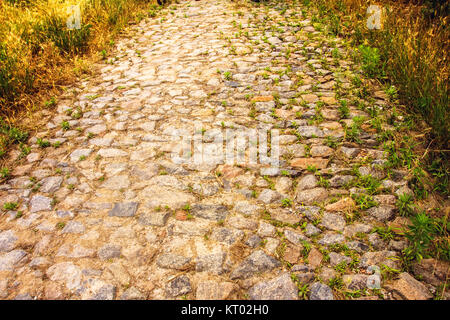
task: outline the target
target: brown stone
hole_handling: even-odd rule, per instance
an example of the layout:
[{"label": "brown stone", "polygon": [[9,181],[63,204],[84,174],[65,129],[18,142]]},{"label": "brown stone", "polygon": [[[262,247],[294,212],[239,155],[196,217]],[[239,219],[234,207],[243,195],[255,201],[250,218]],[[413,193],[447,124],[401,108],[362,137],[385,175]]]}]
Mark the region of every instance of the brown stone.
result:
[{"label": "brown stone", "polygon": [[237,290],[237,285],[233,283],[229,282],[223,282],[219,283],[212,281],[205,281],[199,283],[197,287],[196,296],[196,300],[225,300],[230,298],[233,293]]},{"label": "brown stone", "polygon": [[[327,120],[339,120],[340,118],[339,112],[337,110],[333,109],[322,109],[321,112],[322,116]],[[340,122],[335,122],[338,123]],[[339,125],[341,126],[340,123]]]},{"label": "brown stone", "polygon": [[64,295],[61,287],[57,284],[53,282],[50,282],[45,285],[44,294],[46,299],[51,300],[60,300],[64,299]]},{"label": "brown stone", "polygon": [[192,114],[192,116],[209,116],[213,114],[213,111],[211,109],[207,108],[203,108],[203,109],[193,111]]},{"label": "brown stone", "polygon": [[275,114],[277,117],[287,119],[293,117],[293,112],[288,110],[278,109],[276,109],[275,112]]},{"label": "brown stone", "polygon": [[318,250],[316,248],[312,248],[309,253],[308,256],[308,260],[309,264],[311,267],[316,268],[321,264],[323,257],[322,253]]},{"label": "brown stone", "polygon": [[334,151],[334,149],[330,148],[331,147],[321,145],[317,145],[312,147],[310,152],[312,157],[323,157],[325,158],[330,156],[333,155]]},{"label": "brown stone", "polygon": [[240,168],[229,165],[222,165],[218,167],[217,172],[219,172],[221,173],[223,178],[227,179],[231,179],[243,173],[243,170]]},{"label": "brown stone", "polygon": [[318,101],[318,96],[313,94],[304,94],[306,95],[302,95],[301,98],[307,103],[312,103]]},{"label": "brown stone", "polygon": [[273,96],[269,95],[270,96],[256,96],[252,98],[251,102],[265,102],[272,101],[274,100]]},{"label": "brown stone", "polygon": [[388,226],[396,233],[402,235],[400,234],[404,234],[405,230],[406,230],[408,225],[410,225],[410,222],[408,218],[404,217],[397,217],[392,221],[388,222]]},{"label": "brown stone", "polygon": [[371,124],[365,123],[366,124],[362,124],[361,127],[363,130],[369,133],[375,133],[378,131],[374,128],[373,128]]},{"label": "brown stone", "polygon": [[394,293],[399,295],[402,298],[408,300],[425,300],[432,299],[432,296],[425,285],[412,277],[409,273],[404,272],[399,275],[399,279],[393,282],[389,287]]},{"label": "brown stone", "polygon": [[336,202],[328,205],[325,208],[326,211],[339,212],[350,212],[357,206],[352,198],[346,197],[347,198],[343,198]]},{"label": "brown stone", "polygon": [[335,97],[327,97],[323,96],[319,99],[323,102],[329,105],[332,105],[337,103],[337,99],[336,101]]},{"label": "brown stone", "polygon": [[293,265],[294,264],[298,263],[298,261],[301,255],[300,250],[298,247],[288,246],[285,250],[283,257],[284,260]]},{"label": "brown stone", "polygon": [[443,283],[449,278],[450,272],[450,263],[445,261],[441,261],[431,258],[429,259],[423,259],[419,262],[413,264],[412,269],[415,276],[420,276],[423,281],[427,283],[431,284],[435,286],[438,286]]},{"label": "brown stone", "polygon": [[29,172],[29,171],[32,167],[32,164],[28,164],[30,165],[26,165],[15,167],[12,174],[15,176],[20,176],[24,175]]},{"label": "brown stone", "polygon": [[271,217],[272,219],[286,223],[291,224],[295,224],[299,222],[301,218],[298,214],[289,212],[289,211],[281,209],[277,209],[279,210],[274,210],[270,211]]},{"label": "brown stone", "polygon": [[335,130],[342,129],[342,125],[338,122],[334,121],[330,122],[326,122],[319,124],[319,127],[330,130]]},{"label": "brown stone", "polygon": [[186,211],[182,210],[177,210],[175,213],[175,218],[178,220],[183,221],[187,220],[187,215]]},{"label": "brown stone", "polygon": [[297,168],[306,169],[310,166],[313,166],[318,169],[323,169],[327,167],[328,163],[328,159],[318,158],[296,158],[291,161],[291,166]]}]

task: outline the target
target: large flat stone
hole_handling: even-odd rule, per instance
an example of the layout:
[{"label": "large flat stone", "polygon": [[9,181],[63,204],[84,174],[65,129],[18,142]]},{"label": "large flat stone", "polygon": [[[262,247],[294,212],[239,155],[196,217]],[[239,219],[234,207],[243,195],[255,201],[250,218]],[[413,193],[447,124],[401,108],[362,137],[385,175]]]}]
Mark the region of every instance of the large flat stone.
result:
[{"label": "large flat stone", "polygon": [[283,274],[275,278],[268,281],[263,281],[258,283],[251,288],[248,293],[250,298],[254,300],[298,300],[298,290],[296,286],[292,281],[290,275],[287,273],[283,273]]},{"label": "large flat stone", "polygon": [[256,274],[256,273],[269,271],[281,265],[279,261],[272,257],[266,254],[261,250],[257,250],[249,256],[233,270],[230,276],[231,279],[245,279],[250,277]]},{"label": "large flat stone", "polygon": [[135,215],[138,206],[138,202],[131,202],[127,203],[115,203],[113,208],[109,211],[109,216],[124,217],[130,217]]},{"label": "large flat stone", "polygon": [[299,168],[305,170],[309,168],[310,167],[314,167],[317,169],[325,169],[327,166],[329,161],[328,159],[318,158],[294,158],[290,163],[291,166],[295,168]]}]

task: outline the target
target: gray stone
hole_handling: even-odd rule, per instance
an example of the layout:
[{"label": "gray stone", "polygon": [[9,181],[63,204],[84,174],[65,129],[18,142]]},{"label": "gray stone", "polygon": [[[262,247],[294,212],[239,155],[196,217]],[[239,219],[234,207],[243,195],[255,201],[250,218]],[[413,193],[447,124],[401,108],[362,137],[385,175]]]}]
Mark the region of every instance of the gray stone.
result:
[{"label": "gray stone", "polygon": [[72,234],[81,234],[85,232],[85,228],[83,224],[81,222],[75,221],[69,221],[65,226],[62,231],[63,234],[69,233]]},{"label": "gray stone", "polygon": [[256,274],[256,273],[269,271],[281,265],[279,261],[272,257],[267,255],[261,250],[257,250],[249,256],[233,270],[230,276],[230,279],[245,279],[250,277]]},{"label": "gray stone", "polygon": [[114,285],[105,282],[99,279],[91,278],[87,282],[88,287],[87,290],[82,293],[81,299],[86,300],[112,300],[115,298],[116,288]]},{"label": "gray stone", "polygon": [[359,223],[356,223],[349,225],[344,228],[344,235],[348,237],[351,237],[357,234],[358,233],[366,233],[366,234],[371,232],[373,228],[371,225]]},{"label": "gray stone", "polygon": [[328,191],[324,188],[315,188],[307,190],[299,191],[296,196],[296,200],[299,204],[300,203],[307,205],[310,205],[316,202],[322,202],[326,200],[328,196]]},{"label": "gray stone", "polygon": [[381,206],[379,207],[373,207],[367,210],[367,213],[373,217],[377,220],[383,222],[389,220],[393,218],[395,214],[395,209],[394,207],[386,206]]},{"label": "gray stone", "polygon": [[316,206],[301,206],[297,208],[299,212],[306,216],[311,222],[313,222],[318,219],[320,218],[320,208]]},{"label": "gray stone", "polygon": [[391,268],[398,269],[400,264],[398,260],[399,258],[396,252],[394,251],[383,250],[381,251],[371,252],[367,252],[361,257],[359,265],[360,267],[365,268],[374,265],[381,267],[382,264],[384,264]]},{"label": "gray stone", "polygon": [[150,183],[156,185],[165,187],[169,187],[177,189],[186,189],[185,185],[176,178],[174,176],[166,175],[160,175],[153,177],[150,181]]},{"label": "gray stone", "polygon": [[299,126],[297,130],[299,134],[303,137],[307,138],[318,137],[320,138],[324,136],[324,135],[323,131],[318,128],[314,126]]},{"label": "gray stone", "polygon": [[104,188],[112,190],[121,190],[126,189],[128,188],[130,184],[129,177],[126,175],[118,175],[108,178],[101,186],[101,188]]},{"label": "gray stone", "polygon": [[388,245],[389,250],[401,251],[405,249],[408,247],[408,243],[404,240],[400,240],[396,241],[397,240],[392,240],[390,241],[389,242],[389,247]]},{"label": "gray stone", "polygon": [[318,182],[316,178],[313,174],[309,174],[300,179],[297,186],[297,191],[300,191],[314,188],[317,186]]},{"label": "gray stone", "polygon": [[96,139],[91,139],[89,140],[89,144],[96,146],[105,147],[109,147],[113,141],[113,139],[111,138],[94,138]]},{"label": "gray stone", "polygon": [[321,220],[321,225],[328,229],[336,231],[342,231],[346,225],[346,221],[345,220],[341,215],[328,212],[324,212],[323,216]]},{"label": "gray stone", "polygon": [[307,237],[300,233],[287,229],[284,232],[285,238],[290,242],[297,245],[301,245],[303,241],[307,241],[308,239]]},{"label": "gray stone", "polygon": [[17,224],[20,228],[24,229],[28,228],[41,217],[41,214],[32,213],[32,214],[27,215],[17,220]]},{"label": "gray stone", "polygon": [[184,275],[177,277],[171,281],[167,283],[165,290],[167,295],[167,296],[174,297],[187,294],[188,293],[192,291],[192,289],[190,281],[188,277]]},{"label": "gray stone", "polygon": [[341,234],[339,234],[331,232],[328,232],[317,242],[322,245],[328,246],[336,244],[340,244],[344,242],[345,241],[345,237]]},{"label": "gray stone", "polygon": [[226,252],[219,252],[211,254],[199,256],[196,261],[196,267],[195,267],[197,272],[207,272],[213,274],[221,274],[225,271],[227,271],[228,267],[226,264]]},{"label": "gray stone", "polygon": [[280,169],[275,167],[265,167],[260,169],[260,175],[263,176],[275,176],[279,175]]},{"label": "gray stone", "polygon": [[241,240],[244,236],[244,232],[240,230],[223,227],[219,227],[221,228],[215,228],[212,233],[211,235],[211,239],[221,242],[224,242],[231,245],[237,241]]},{"label": "gray stone", "polygon": [[283,274],[271,280],[267,281],[263,281],[258,283],[251,288],[248,292],[250,299],[257,300],[298,300],[298,290],[296,286],[292,281],[288,273],[283,273]]},{"label": "gray stone", "polygon": [[27,258],[27,254],[25,251],[21,250],[13,250],[0,256],[0,271],[12,271],[17,267],[21,265],[25,262]]},{"label": "gray stone", "polygon": [[60,187],[63,180],[63,178],[59,176],[53,176],[55,177],[50,177],[46,178],[41,181],[41,186],[39,190],[40,191],[46,193],[53,193],[57,191]]},{"label": "gray stone", "polygon": [[127,203],[115,203],[113,208],[109,211],[109,216],[126,217],[130,217],[135,215],[138,206],[138,202],[131,202]]},{"label": "gray stone", "polygon": [[73,245],[71,244],[63,244],[59,249],[57,253],[57,256],[63,256],[73,258],[78,258],[93,257],[95,254],[95,250],[86,248],[78,244]]},{"label": "gray stone", "polygon": [[312,236],[319,234],[321,231],[321,230],[313,225],[314,224],[308,223],[306,226],[305,231],[305,235],[309,237]]},{"label": "gray stone", "polygon": [[250,203],[246,201],[238,201],[235,206],[234,209],[235,210],[246,215],[254,214],[257,213],[260,208],[258,205],[255,205]]},{"label": "gray stone", "polygon": [[33,196],[30,202],[30,213],[32,213],[42,211],[50,211],[52,208],[52,199],[44,196],[36,195],[37,196]]},{"label": "gray stone", "polygon": [[86,130],[87,133],[98,134],[99,134],[107,130],[106,126],[101,124],[99,124],[91,127]]},{"label": "gray stone", "polygon": [[330,264],[333,266],[335,266],[344,262],[346,263],[344,264],[349,264],[352,260],[351,258],[335,252],[331,252],[329,255],[330,260]]},{"label": "gray stone", "polygon": [[72,218],[74,217],[74,213],[72,211],[68,211],[58,210],[57,212],[56,210],[56,215],[60,218]]},{"label": "gray stone", "polygon": [[47,269],[46,273],[50,280],[55,281],[60,281],[64,282],[66,287],[70,290],[74,290],[80,287],[82,279],[82,273],[79,267],[78,267],[71,262],[62,262],[57,264],[56,264]]},{"label": "gray stone", "polygon": [[74,151],[70,154],[70,159],[72,162],[76,162],[80,160],[80,157],[88,157],[92,152],[92,150],[90,149],[78,149]]},{"label": "gray stone", "polygon": [[258,247],[261,243],[262,239],[257,235],[253,234],[246,240],[245,244],[250,247],[253,248],[254,248]]},{"label": "gray stone", "polygon": [[281,199],[281,194],[273,190],[269,189],[265,189],[259,194],[258,199],[258,200],[263,202],[267,204],[274,202]]},{"label": "gray stone", "polygon": [[329,180],[330,186],[335,188],[337,187],[341,187],[346,185],[351,181],[355,178],[354,177],[350,175],[346,175],[340,176],[342,175],[336,175]]},{"label": "gray stone", "polygon": [[210,220],[220,221],[225,219],[228,213],[228,208],[222,205],[204,204],[196,204],[191,207],[191,211],[189,212],[195,216]]},{"label": "gray stone", "polygon": [[20,293],[22,294],[18,294],[14,299],[15,300],[33,300],[33,297],[28,293]]},{"label": "gray stone", "polygon": [[276,231],[274,226],[268,223],[264,222],[260,222],[260,225],[257,232],[258,232],[258,235],[262,237],[269,237],[274,235]]},{"label": "gray stone", "polygon": [[18,239],[14,232],[11,230],[7,230],[0,233],[0,252],[8,252],[14,249],[16,245],[16,243]]},{"label": "gray stone", "polygon": [[36,268],[45,267],[50,265],[50,260],[46,257],[38,257],[34,258],[30,261],[29,266],[32,268]]},{"label": "gray stone", "polygon": [[98,151],[98,155],[105,158],[118,157],[123,157],[128,155],[128,153],[122,150],[118,149],[110,148],[106,148],[108,149],[101,149]]},{"label": "gray stone", "polygon": [[270,37],[266,40],[271,44],[274,45],[282,43],[282,41],[277,37]]},{"label": "gray stone", "polygon": [[191,258],[190,258],[175,254],[161,254],[156,261],[156,264],[161,268],[170,269],[181,270],[186,270],[190,268],[191,266]]},{"label": "gray stone", "polygon": [[359,290],[363,290],[367,288],[368,277],[369,276],[360,274],[357,274],[353,275],[344,275],[342,278],[344,285],[349,289],[354,291]]},{"label": "gray stone", "polygon": [[347,243],[347,247],[352,250],[354,250],[359,253],[363,253],[369,250],[370,248],[369,246],[359,241],[352,241]]},{"label": "gray stone", "polygon": [[375,233],[373,233],[368,236],[368,240],[369,242],[375,249],[380,250],[384,249],[386,246],[386,245],[385,241],[381,238],[379,234]]},{"label": "gray stone", "polygon": [[120,296],[120,300],[143,300],[145,299],[145,295],[138,289],[135,287],[130,287]]},{"label": "gray stone", "polygon": [[334,296],[331,288],[328,286],[319,282],[315,282],[315,283],[311,285],[309,299],[312,300],[334,300]]},{"label": "gray stone", "polygon": [[359,154],[360,150],[358,148],[354,148],[342,147],[338,150],[341,152],[348,158],[353,158],[357,156]]},{"label": "gray stone", "polygon": [[105,245],[99,249],[97,253],[99,258],[105,260],[109,259],[116,258],[120,257],[121,253],[121,246],[119,245],[111,244],[107,244]]}]

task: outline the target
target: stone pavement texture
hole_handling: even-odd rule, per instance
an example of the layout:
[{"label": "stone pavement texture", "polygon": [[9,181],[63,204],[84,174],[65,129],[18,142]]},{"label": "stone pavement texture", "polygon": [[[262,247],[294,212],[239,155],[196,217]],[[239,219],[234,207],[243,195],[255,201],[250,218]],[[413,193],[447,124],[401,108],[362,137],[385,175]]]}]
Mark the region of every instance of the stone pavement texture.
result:
[{"label": "stone pavement texture", "polygon": [[[431,298],[428,287],[405,272],[396,283],[385,286],[385,280],[369,270],[375,266],[400,267],[396,258],[407,242],[383,240],[373,229],[398,219],[395,204],[398,194],[408,192],[404,171],[397,171],[395,177],[387,177],[380,167],[386,160],[375,131],[365,125],[371,116],[350,103],[346,113],[339,106],[337,92],[353,93],[351,80],[359,68],[343,58],[346,50],[341,40],[323,35],[301,11],[249,6],[237,9],[231,1],[181,1],[162,23],[160,18],[143,20],[117,42],[117,57],[110,64],[105,61],[94,78],[84,81],[59,98],[57,110],[32,139],[32,151],[14,170],[13,177],[0,187],[1,203],[18,203],[0,217],[0,297],[4,299],[283,299],[344,299],[346,292],[365,299],[390,298]],[[201,125],[206,137],[211,129],[238,128],[278,129],[280,133],[281,170],[275,170],[259,165],[175,164],[169,153],[178,147],[170,138],[181,131],[194,133],[194,122]],[[386,98],[377,91],[371,98],[382,113]],[[351,142],[344,127],[358,126],[358,136]],[[377,180],[377,193],[368,194],[367,186]],[[367,287],[376,280],[381,281],[381,290],[371,290]],[[39,139],[47,139],[52,145],[46,149],[38,146]],[[362,199],[369,199],[366,208]]]}]

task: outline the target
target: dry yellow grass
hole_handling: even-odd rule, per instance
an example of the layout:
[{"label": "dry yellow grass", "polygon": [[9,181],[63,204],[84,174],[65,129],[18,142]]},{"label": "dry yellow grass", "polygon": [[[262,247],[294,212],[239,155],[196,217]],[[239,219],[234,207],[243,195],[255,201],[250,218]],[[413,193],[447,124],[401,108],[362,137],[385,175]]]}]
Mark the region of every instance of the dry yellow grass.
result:
[{"label": "dry yellow grass", "polygon": [[[420,115],[431,128],[429,138],[439,148],[449,150],[449,135],[448,124],[450,119],[448,95],[449,83],[449,57],[450,31],[448,27],[448,15],[437,10],[441,5],[448,9],[448,3],[435,1],[434,6],[424,5],[425,1],[400,1],[380,0],[375,2],[370,0],[301,0],[301,2],[310,4],[317,8],[318,16],[326,20],[334,32],[352,40],[353,46],[363,45],[377,48],[380,55],[381,61],[377,78],[388,84],[393,84],[398,90],[398,94],[403,103],[411,114]],[[366,26],[366,9],[374,3],[384,9],[382,30],[369,30]]]},{"label": "dry yellow grass", "polygon": [[[24,109],[32,110],[36,107],[36,103],[44,98],[43,94],[48,97],[54,95],[56,91],[80,74],[80,61],[91,58],[100,51],[108,49],[108,44],[121,29],[125,28],[129,21],[141,19],[148,15],[150,10],[156,10],[152,5],[157,1],[149,0],[37,0],[30,3],[18,0],[0,1],[0,116],[6,117],[10,121]],[[80,5],[82,16],[82,30],[67,30],[66,22],[70,14],[67,10],[69,6],[76,4]]]},{"label": "dry yellow grass", "polygon": [[[35,111],[43,106],[50,106],[54,104],[54,97],[61,93],[62,89],[84,74],[90,72],[90,67],[97,59],[106,58],[113,47],[115,36],[127,27],[130,22],[136,22],[146,17],[154,17],[161,7],[156,5],[156,0],[8,0],[0,2],[0,159],[5,155],[11,144],[22,142],[11,137],[11,130],[19,127],[28,131],[33,129],[29,123]],[[66,23],[70,15],[67,7],[78,4],[81,9],[81,30],[68,30]]]}]

